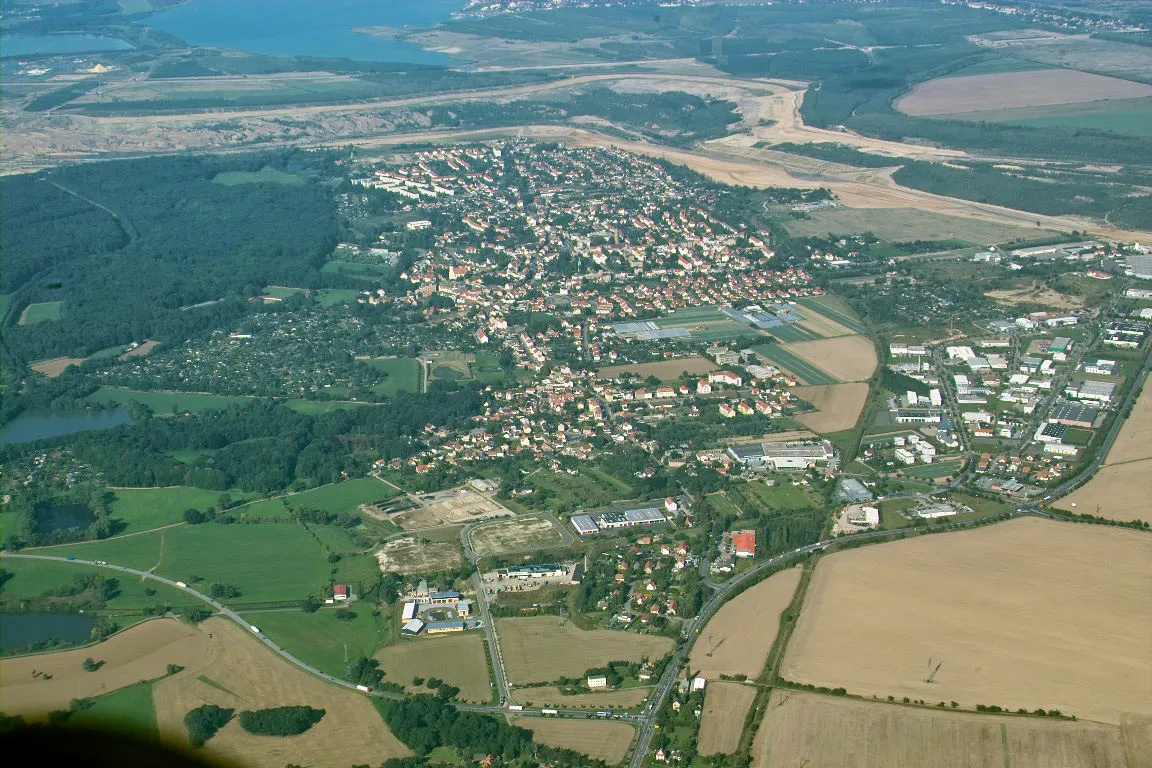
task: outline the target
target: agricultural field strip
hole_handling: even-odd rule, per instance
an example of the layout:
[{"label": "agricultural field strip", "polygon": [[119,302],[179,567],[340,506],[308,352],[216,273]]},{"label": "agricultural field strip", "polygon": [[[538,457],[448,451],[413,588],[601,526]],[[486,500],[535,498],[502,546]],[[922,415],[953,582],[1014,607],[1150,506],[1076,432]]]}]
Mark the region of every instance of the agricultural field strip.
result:
[{"label": "agricultural field strip", "polygon": [[754,350],[772,362],[777,364],[801,379],[808,385],[829,385],[839,383],[836,379],[794,354],[781,348],[779,344],[757,345]]}]

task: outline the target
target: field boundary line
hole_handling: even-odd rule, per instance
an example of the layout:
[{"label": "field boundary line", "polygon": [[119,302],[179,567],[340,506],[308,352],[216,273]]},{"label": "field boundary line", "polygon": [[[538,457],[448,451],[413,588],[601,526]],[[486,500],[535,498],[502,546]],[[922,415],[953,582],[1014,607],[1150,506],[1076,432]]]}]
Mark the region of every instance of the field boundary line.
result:
[{"label": "field boundary line", "polygon": [[29,552],[71,546],[77,546],[89,544],[102,543],[135,536],[154,533],[171,528],[188,525],[182,521],[151,529],[118,535],[101,539],[96,539],[62,543],[53,545],[45,545],[37,547],[26,547],[21,550],[23,552]]}]

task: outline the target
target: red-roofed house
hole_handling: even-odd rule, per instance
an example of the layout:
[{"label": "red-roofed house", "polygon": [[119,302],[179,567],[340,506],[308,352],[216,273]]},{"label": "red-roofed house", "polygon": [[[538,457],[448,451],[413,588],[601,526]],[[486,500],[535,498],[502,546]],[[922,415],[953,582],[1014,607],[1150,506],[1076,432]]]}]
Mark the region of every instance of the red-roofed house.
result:
[{"label": "red-roofed house", "polygon": [[732,539],[735,556],[743,558],[754,558],[756,550],[756,534],[755,530],[745,530],[733,532]]},{"label": "red-roofed house", "polygon": [[333,592],[333,596],[336,601],[344,601],[349,599],[349,589],[348,585],[338,584],[334,586]]}]

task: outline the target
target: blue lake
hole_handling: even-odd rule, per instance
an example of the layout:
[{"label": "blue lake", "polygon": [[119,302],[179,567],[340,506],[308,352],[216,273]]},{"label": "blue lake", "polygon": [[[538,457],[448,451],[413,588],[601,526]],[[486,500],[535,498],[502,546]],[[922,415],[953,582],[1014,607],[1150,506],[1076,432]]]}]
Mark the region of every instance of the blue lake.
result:
[{"label": "blue lake", "polygon": [[61,414],[29,412],[22,414],[0,428],[0,445],[14,443],[24,443],[42,439],[61,436],[83,431],[103,429],[134,422],[126,408],[116,408],[108,410]]},{"label": "blue lake", "polygon": [[84,34],[36,35],[9,34],[0,34],[0,56],[7,58],[23,56],[126,50],[135,47],[126,41],[108,37]]},{"label": "blue lake", "polygon": [[422,64],[450,65],[456,62],[447,55],[422,49],[417,45],[351,31],[356,28],[380,26],[398,29],[408,26],[425,27],[450,19],[450,14],[466,5],[464,0],[280,0],[191,0],[149,17],[143,23],[196,45],[240,50],[254,54],[343,58],[362,61],[383,61]]},{"label": "blue lake", "polygon": [[38,643],[54,640],[69,644],[82,644],[91,639],[91,632],[98,622],[95,618],[78,614],[49,614],[28,613],[24,614],[0,614],[0,649],[6,652],[24,648],[33,643]]}]

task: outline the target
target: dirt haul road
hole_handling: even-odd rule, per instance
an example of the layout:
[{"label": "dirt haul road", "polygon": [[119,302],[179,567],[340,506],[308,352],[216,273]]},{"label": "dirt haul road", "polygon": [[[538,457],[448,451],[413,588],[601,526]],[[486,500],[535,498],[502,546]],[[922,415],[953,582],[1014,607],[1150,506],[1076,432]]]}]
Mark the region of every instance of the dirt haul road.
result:
[{"label": "dirt haul road", "polygon": [[[383,146],[428,141],[463,141],[517,135],[563,140],[586,146],[608,146],[666,159],[686,165],[722,183],[759,187],[830,188],[847,206],[865,208],[908,207],[987,221],[1048,229],[1089,231],[1095,235],[1124,240],[1147,241],[1152,234],[1123,230],[1071,216],[1046,216],[931,194],[898,186],[891,178],[892,169],[861,169],[754,147],[757,142],[836,142],[874,153],[941,161],[966,157],[964,152],[873,139],[850,132],[820,129],[805,125],[799,112],[804,93],[794,81],[664,73],[590,73],[543,84],[343,104],[138,116],[41,115],[7,107],[3,115],[7,130],[0,158],[5,173],[26,172],[70,160],[116,153],[151,154],[195,150],[248,151],[256,140],[262,150],[282,146]],[[566,126],[536,126],[456,131],[412,131],[430,125],[420,107],[469,101],[510,101],[554,91],[613,81],[623,90],[682,91],[731,98],[740,106],[743,132],[685,150],[608,136],[589,130]],[[775,120],[773,125],[760,125],[761,120]]]}]

